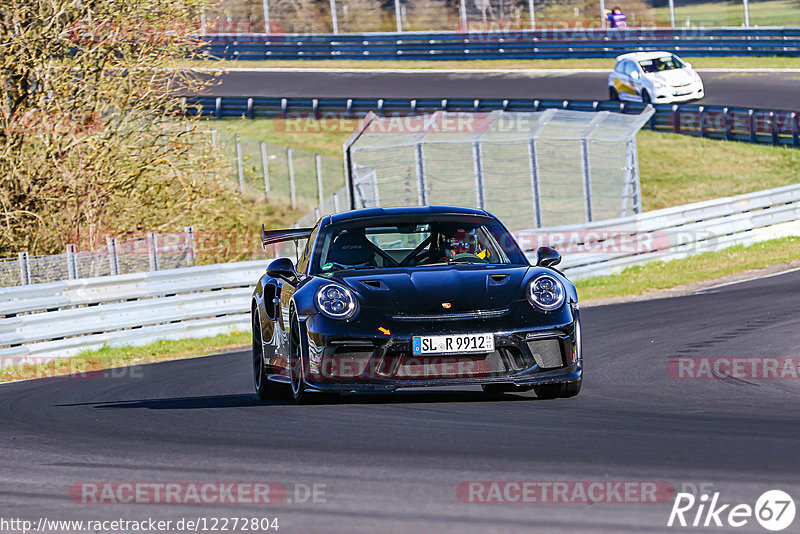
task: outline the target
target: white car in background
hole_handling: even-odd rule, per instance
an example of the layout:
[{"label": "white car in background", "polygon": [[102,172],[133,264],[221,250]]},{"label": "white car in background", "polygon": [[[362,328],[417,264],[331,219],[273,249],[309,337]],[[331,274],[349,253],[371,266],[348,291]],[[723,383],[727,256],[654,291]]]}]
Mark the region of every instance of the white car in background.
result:
[{"label": "white car in background", "polygon": [[704,98],[704,87],[699,75],[692,69],[691,65],[670,52],[636,52],[618,56],[615,70],[608,76],[609,95],[611,100],[622,100],[649,103],[665,103],[684,102]]}]

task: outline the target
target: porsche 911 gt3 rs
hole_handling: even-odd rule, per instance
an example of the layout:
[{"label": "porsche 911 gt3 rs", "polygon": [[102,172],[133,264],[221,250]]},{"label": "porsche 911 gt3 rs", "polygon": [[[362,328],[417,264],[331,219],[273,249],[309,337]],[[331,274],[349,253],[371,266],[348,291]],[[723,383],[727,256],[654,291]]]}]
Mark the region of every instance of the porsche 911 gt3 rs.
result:
[{"label": "porsche 911 gt3 rs", "polygon": [[274,260],[258,282],[252,297],[253,371],[255,390],[261,399],[287,397],[301,403],[312,392],[392,391],[400,388],[470,384],[482,386],[488,392],[535,390],[538,397],[569,397],[578,394],[582,380],[582,356],[579,309],[575,287],[555,268],[561,256],[548,246],[538,249],[536,265],[531,265],[509,231],[491,213],[465,208],[428,206],[424,207],[358,210],[322,217],[314,228],[267,231],[262,227],[262,244],[266,247],[279,242],[306,240],[296,265],[286,257]]}]

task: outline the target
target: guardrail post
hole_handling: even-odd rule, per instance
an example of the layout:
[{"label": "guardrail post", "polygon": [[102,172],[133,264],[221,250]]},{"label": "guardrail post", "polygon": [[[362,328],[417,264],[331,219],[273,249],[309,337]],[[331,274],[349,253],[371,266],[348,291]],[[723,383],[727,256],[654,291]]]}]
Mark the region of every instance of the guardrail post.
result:
[{"label": "guardrail post", "polygon": [[195,259],[197,254],[196,243],[194,233],[193,226],[185,226],[184,229],[184,245],[186,252],[186,257],[187,265],[191,266],[195,263]]},{"label": "guardrail post", "polygon": [[485,197],[484,180],[482,162],[482,157],[480,141],[473,141],[473,161],[476,195],[476,205],[478,209],[485,209]]},{"label": "guardrail post", "polygon": [[726,106],[723,110],[724,124],[724,135],[726,140],[730,141],[732,138],[732,127],[730,117],[730,111]]},{"label": "guardrail post", "polygon": [[798,123],[798,115],[795,111],[791,113],[792,129],[792,143],[794,148],[800,148],[800,135]]},{"label": "guardrail post", "polygon": [[215,115],[217,119],[221,119],[222,117],[222,99],[221,97],[217,97],[215,101]]},{"label": "guardrail post", "polygon": [[245,192],[245,183],[244,170],[242,150],[241,145],[240,138],[237,134],[236,139],[236,144],[237,166],[239,185],[240,191],[243,195]]},{"label": "guardrail post", "polygon": [[146,236],[147,245],[149,260],[149,265],[150,271],[158,271],[159,269],[158,257],[157,242],[157,234],[154,232],[148,232]]},{"label": "guardrail post", "polygon": [[22,252],[18,254],[18,258],[20,273],[20,279],[21,285],[31,285],[31,277],[29,261],[29,256],[28,252]]},{"label": "guardrail post", "polygon": [[320,213],[323,213],[323,205],[324,201],[323,192],[323,182],[321,161],[321,157],[319,154],[315,154],[315,161],[317,181],[318,196],[319,206]]},{"label": "guardrail post", "polygon": [[287,160],[289,176],[290,186],[290,193],[291,205],[292,209],[296,209],[296,195],[295,180],[293,160],[293,152],[291,148],[287,148]]},{"label": "guardrail post", "polygon": [[119,267],[119,262],[117,246],[117,242],[116,238],[108,237],[107,240],[107,249],[109,264],[110,273],[112,276],[120,274]]},{"label": "guardrail post", "polygon": [[422,143],[417,143],[415,146],[415,164],[418,189],[418,205],[423,206],[428,205],[427,196],[424,157],[423,147]]},{"label": "guardrail post", "polygon": [[66,255],[68,275],[68,279],[73,280],[78,278],[78,268],[77,259],[76,255],[77,249],[76,245],[72,244],[66,244]]},{"label": "guardrail post", "polygon": [[778,132],[775,116],[775,111],[769,111],[770,131],[773,145],[778,145],[779,141]]},{"label": "guardrail post", "polygon": [[680,108],[676,105],[672,105],[673,121],[673,129],[676,134],[681,134],[680,113]]},{"label": "guardrail post", "polygon": [[757,143],[757,126],[756,121],[755,114],[753,109],[749,109],[748,112],[749,135],[751,143]]},{"label": "guardrail post", "polygon": [[705,110],[705,106],[699,106],[699,111],[700,115],[699,118],[700,122],[699,126],[700,136],[702,137],[706,137],[705,120],[706,114]]}]

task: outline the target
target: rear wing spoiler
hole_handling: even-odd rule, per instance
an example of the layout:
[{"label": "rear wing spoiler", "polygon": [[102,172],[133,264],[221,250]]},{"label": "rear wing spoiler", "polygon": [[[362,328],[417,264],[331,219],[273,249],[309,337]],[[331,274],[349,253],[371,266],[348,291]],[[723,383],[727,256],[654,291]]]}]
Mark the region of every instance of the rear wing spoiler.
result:
[{"label": "rear wing spoiler", "polygon": [[261,239],[262,247],[265,248],[269,245],[290,241],[296,241],[309,238],[313,228],[301,228],[277,230],[266,230],[264,225],[262,223],[261,232]]}]

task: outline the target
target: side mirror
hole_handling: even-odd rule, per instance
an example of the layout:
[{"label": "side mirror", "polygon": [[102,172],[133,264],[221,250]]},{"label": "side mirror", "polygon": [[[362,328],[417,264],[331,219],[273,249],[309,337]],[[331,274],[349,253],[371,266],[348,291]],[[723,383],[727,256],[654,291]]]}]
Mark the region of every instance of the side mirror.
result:
[{"label": "side mirror", "polygon": [[555,249],[545,246],[537,248],[537,260],[536,265],[542,267],[549,267],[554,266],[560,263],[562,258],[560,254]]},{"label": "side mirror", "polygon": [[692,64],[688,62],[685,62],[685,66],[690,69],[692,68]]},{"label": "side mirror", "polygon": [[267,275],[273,278],[280,278],[292,285],[296,282],[297,276],[293,262],[288,258],[279,258],[270,263],[267,269]]}]

